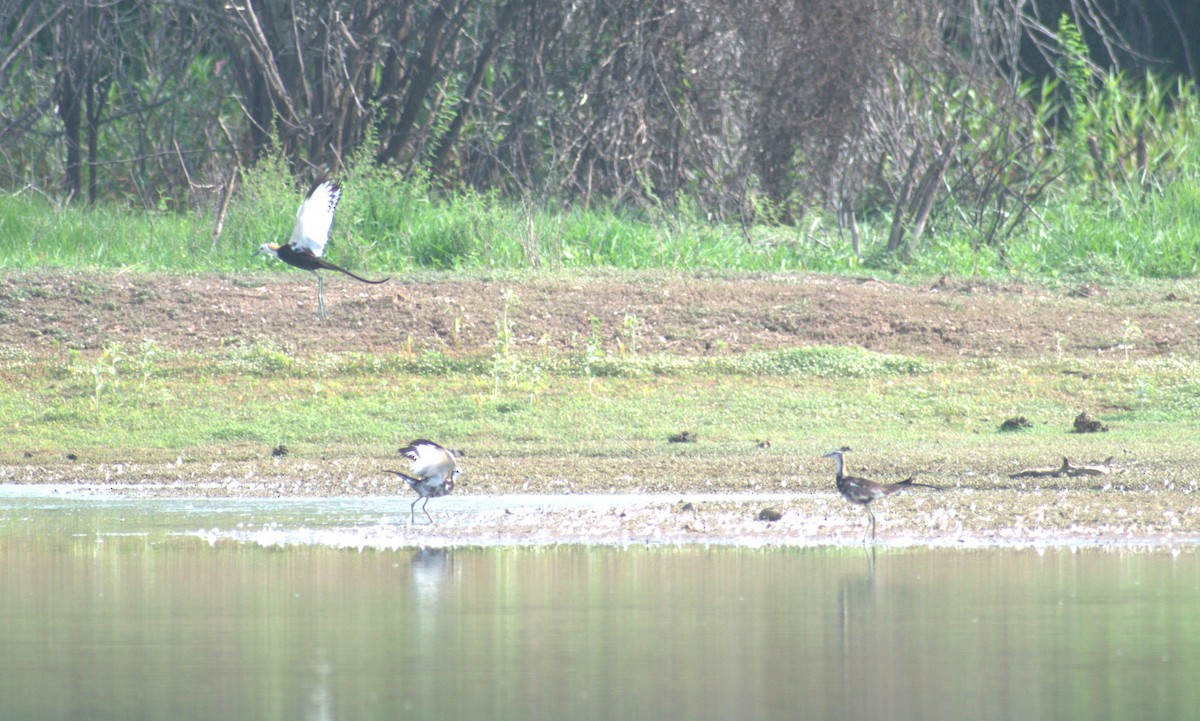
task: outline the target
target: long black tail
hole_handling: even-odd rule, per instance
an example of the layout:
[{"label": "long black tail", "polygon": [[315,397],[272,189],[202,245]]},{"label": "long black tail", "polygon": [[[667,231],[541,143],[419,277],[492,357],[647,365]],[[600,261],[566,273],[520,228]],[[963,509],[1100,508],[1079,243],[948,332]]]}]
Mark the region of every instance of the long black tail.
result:
[{"label": "long black tail", "polygon": [[380,284],[389,281],[391,277],[386,277],[380,280],[372,280],[364,278],[322,258],[318,260],[323,268],[337,271],[349,276],[361,282],[371,284]]},{"label": "long black tail", "polygon": [[894,485],[909,487],[921,487],[936,490],[942,490],[941,487],[928,484],[914,482],[915,476],[912,476]]},{"label": "long black tail", "polygon": [[390,473],[398,476],[407,481],[410,486],[414,486],[414,484],[420,484],[422,480],[398,471],[383,469],[383,472]]}]

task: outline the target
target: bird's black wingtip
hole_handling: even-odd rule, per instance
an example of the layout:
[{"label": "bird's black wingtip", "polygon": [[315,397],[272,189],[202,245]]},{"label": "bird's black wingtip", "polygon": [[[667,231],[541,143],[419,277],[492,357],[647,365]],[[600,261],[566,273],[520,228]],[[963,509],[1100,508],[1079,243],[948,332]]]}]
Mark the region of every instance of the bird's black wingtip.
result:
[{"label": "bird's black wingtip", "polygon": [[440,445],[433,441],[423,438],[419,438],[408,443],[405,447],[401,449],[402,453],[408,450],[415,450],[416,447],[420,445],[425,445],[432,446],[436,448],[442,448]]},{"label": "bird's black wingtip", "polygon": [[328,183],[335,193],[342,190],[340,183],[332,179],[328,173],[319,173],[314,179],[310,187],[307,195],[311,196],[313,192],[323,184]]}]

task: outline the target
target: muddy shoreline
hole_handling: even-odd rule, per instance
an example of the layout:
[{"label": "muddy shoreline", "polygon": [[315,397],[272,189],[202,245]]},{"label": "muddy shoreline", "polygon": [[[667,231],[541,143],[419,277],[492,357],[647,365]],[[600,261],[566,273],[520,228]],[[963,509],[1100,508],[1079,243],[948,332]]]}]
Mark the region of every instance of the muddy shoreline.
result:
[{"label": "muddy shoreline", "polygon": [[[252,510],[257,522],[197,530],[195,535],[211,543],[249,543],[268,546],[317,545],[345,548],[544,546],[571,544],[614,546],[641,545],[730,545],[744,547],[845,547],[862,545],[868,523],[863,510],[844,501],[832,488],[774,492],[726,492],[542,494],[459,493],[430,501],[431,525],[422,518],[418,506],[416,523],[410,522],[411,494],[339,495],[331,490],[300,495],[256,493],[252,485],[219,483],[79,483],[13,484],[0,484],[0,506],[17,499],[42,498],[87,502],[128,501],[154,508],[156,502],[240,505]],[[876,502],[877,547],[1006,548],[1100,548],[1182,552],[1200,551],[1200,513],[1195,496],[1102,487],[988,490],[957,488],[901,494]],[[319,524],[293,523],[286,519],[297,504],[322,518]],[[760,520],[764,509],[777,510],[779,520]],[[351,508],[346,524],[335,520]]]}]

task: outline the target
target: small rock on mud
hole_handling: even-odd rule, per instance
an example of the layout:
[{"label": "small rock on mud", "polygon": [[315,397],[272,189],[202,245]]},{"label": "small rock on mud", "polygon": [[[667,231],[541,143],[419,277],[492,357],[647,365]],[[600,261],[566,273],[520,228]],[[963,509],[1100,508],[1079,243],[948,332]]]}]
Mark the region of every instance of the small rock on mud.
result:
[{"label": "small rock on mud", "polygon": [[1000,426],[999,430],[1002,432],[1010,432],[1032,428],[1033,424],[1023,416],[1017,416],[1005,420]]},{"label": "small rock on mud", "polygon": [[1075,418],[1073,426],[1076,433],[1083,433],[1106,432],[1109,430],[1108,426],[1097,420],[1091,418],[1087,411],[1081,413]]}]

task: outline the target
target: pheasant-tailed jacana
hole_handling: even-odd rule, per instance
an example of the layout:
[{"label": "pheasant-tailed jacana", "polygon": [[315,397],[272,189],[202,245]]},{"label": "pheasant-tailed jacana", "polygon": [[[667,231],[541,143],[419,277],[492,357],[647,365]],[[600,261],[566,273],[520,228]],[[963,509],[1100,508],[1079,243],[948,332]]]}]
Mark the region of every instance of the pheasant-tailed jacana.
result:
[{"label": "pheasant-tailed jacana", "polygon": [[393,470],[384,470],[404,479],[418,495],[410,508],[410,524],[415,521],[415,505],[424,498],[422,509],[431,523],[433,522],[425,507],[429,499],[445,495],[452,491],[455,481],[462,472],[457,466],[457,459],[454,452],[428,440],[419,439],[400,449],[400,453],[412,461],[411,475]]},{"label": "pheasant-tailed jacana", "polygon": [[[875,518],[869,506],[873,501],[911,487],[922,487],[940,490],[935,486],[915,482],[912,476],[902,481],[891,484],[884,484],[861,478],[845,475],[843,453],[838,449],[822,456],[834,459],[837,467],[836,476],[836,485],[842,496],[852,503],[862,505],[866,511],[869,518],[869,532],[872,542],[875,538]],[[864,543],[866,540],[866,533],[864,533]]]},{"label": "pheasant-tailed jacana", "polygon": [[318,270],[333,270],[344,274],[364,283],[377,284],[385,282],[391,279],[369,280],[357,275],[326,260],[322,257],[336,209],[341,196],[341,187],[327,180],[316,185],[299,208],[295,225],[288,244],[263,243],[255,253],[275,257],[292,266],[312,272],[318,278],[318,318],[326,318],[323,296],[323,280]]}]

